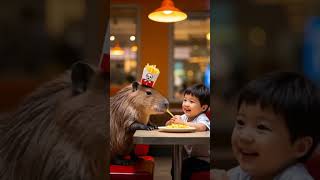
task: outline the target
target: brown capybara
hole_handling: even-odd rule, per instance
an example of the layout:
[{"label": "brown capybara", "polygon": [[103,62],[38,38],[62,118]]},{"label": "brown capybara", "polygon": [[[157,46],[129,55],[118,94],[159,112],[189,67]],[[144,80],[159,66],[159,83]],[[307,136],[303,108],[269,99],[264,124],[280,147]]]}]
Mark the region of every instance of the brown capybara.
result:
[{"label": "brown capybara", "polygon": [[[133,152],[133,135],[135,131],[139,129],[144,130],[152,130],[157,128],[149,123],[149,118],[151,114],[155,114],[164,113],[168,107],[169,104],[167,99],[160,94],[159,92],[152,88],[142,85],[137,82],[133,82],[132,84],[120,90],[117,94],[110,98],[110,132],[111,164],[125,165],[130,164],[135,160],[136,160],[134,154],[130,154]],[[128,154],[132,155],[133,161],[124,160],[122,157]]]},{"label": "brown capybara", "polygon": [[0,180],[98,180],[107,179],[107,173],[106,168],[109,157],[108,152],[108,132],[107,112],[108,107],[106,81],[104,75],[95,70],[88,65],[83,63],[75,63],[72,67],[71,71],[68,71],[58,78],[45,84],[36,90],[28,97],[24,101],[15,112],[8,116],[6,120],[2,121],[0,139]]}]

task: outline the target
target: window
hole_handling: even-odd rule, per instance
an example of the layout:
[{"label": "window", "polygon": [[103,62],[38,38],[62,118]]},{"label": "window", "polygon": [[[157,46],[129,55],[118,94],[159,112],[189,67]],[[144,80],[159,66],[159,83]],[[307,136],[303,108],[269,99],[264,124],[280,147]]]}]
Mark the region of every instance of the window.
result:
[{"label": "window", "polygon": [[193,13],[195,14],[190,14],[187,20],[179,22],[173,24],[173,36],[171,60],[172,76],[171,84],[170,97],[174,100],[178,100],[181,98],[182,92],[185,88],[197,83],[203,83],[209,86],[210,75],[208,76],[210,61],[210,20],[209,13]]},{"label": "window", "polygon": [[139,45],[138,44],[139,36],[137,32],[138,22],[138,8],[134,6],[122,5],[112,5],[110,13],[110,74],[111,86],[121,86],[130,83],[136,79],[136,73],[137,66]]}]

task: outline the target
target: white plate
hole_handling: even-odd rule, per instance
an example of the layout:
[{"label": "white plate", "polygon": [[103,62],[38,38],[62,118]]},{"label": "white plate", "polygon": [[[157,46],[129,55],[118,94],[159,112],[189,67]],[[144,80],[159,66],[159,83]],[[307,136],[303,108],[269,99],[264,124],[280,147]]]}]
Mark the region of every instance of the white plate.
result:
[{"label": "white plate", "polygon": [[159,131],[168,132],[193,132],[197,129],[193,127],[183,128],[168,128],[165,126],[161,126],[157,128],[159,128]]}]

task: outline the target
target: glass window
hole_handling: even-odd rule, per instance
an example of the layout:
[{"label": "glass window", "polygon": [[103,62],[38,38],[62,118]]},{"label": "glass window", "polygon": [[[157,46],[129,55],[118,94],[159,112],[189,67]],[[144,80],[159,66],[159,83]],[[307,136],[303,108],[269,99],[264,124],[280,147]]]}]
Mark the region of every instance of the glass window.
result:
[{"label": "glass window", "polygon": [[197,83],[203,83],[209,87],[210,87],[210,67],[209,69],[210,61],[210,18],[209,13],[193,13],[195,14],[190,14],[187,20],[179,22],[173,24],[173,41],[172,45],[173,49],[172,56],[172,81],[170,93],[171,98],[175,100],[180,100],[183,90],[187,87]]},{"label": "glass window", "polygon": [[110,17],[110,66],[111,86],[122,86],[126,84],[131,83],[136,77],[136,69],[138,58],[138,42],[137,44],[139,38],[137,33],[138,21],[138,11],[137,7],[129,6],[115,5],[111,6]]}]

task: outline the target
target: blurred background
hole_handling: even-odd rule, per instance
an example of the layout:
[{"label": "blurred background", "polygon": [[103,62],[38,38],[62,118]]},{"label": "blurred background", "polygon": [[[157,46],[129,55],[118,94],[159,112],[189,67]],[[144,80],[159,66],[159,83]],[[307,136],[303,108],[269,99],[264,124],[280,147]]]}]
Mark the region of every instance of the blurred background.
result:
[{"label": "blurred background", "polygon": [[2,2],[0,10],[0,84],[0,117],[15,109],[22,99],[42,83],[52,79],[70,67],[73,62],[78,61],[84,61],[98,66],[105,33],[109,11],[108,2],[104,0],[70,0],[66,1],[62,0],[12,0]]},{"label": "blurred background", "polygon": [[318,85],[320,85],[320,13],[320,1],[316,0],[311,0],[307,1],[301,0],[288,1],[284,0],[246,0],[240,1],[232,0],[228,1],[216,0],[212,6],[211,11],[213,18],[213,24],[211,29],[212,39],[212,52],[211,56],[212,62],[211,74],[212,78],[212,99],[211,99],[214,122],[211,134],[211,145],[212,167],[219,168],[229,169],[237,164],[233,157],[230,144],[234,118],[235,110],[233,105],[235,96],[241,87],[250,80],[254,79],[265,73],[273,71],[296,71],[304,74]]}]

